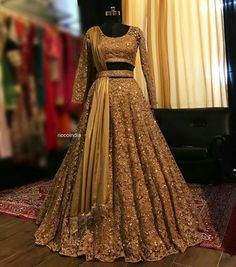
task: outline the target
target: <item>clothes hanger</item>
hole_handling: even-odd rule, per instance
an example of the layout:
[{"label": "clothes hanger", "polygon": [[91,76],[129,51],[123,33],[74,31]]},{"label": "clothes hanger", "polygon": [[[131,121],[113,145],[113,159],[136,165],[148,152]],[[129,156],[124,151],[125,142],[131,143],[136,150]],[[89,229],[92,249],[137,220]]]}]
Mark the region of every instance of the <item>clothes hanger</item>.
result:
[{"label": "clothes hanger", "polygon": [[105,16],[120,16],[120,14],[121,12],[116,10],[116,7],[115,6],[111,6],[110,8],[111,10],[109,11],[105,11]]}]

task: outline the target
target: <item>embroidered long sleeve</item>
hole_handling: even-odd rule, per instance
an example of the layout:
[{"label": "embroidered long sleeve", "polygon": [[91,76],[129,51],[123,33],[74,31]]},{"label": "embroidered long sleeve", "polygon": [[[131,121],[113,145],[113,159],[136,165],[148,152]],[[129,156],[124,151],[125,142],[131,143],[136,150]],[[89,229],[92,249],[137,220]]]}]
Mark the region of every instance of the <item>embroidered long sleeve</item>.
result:
[{"label": "embroidered long sleeve", "polygon": [[142,69],[145,79],[147,86],[148,95],[151,108],[157,108],[158,103],[156,98],[156,94],[155,90],[154,81],[151,71],[149,58],[148,55],[145,38],[143,33],[140,29],[139,40],[139,48],[141,63]]}]

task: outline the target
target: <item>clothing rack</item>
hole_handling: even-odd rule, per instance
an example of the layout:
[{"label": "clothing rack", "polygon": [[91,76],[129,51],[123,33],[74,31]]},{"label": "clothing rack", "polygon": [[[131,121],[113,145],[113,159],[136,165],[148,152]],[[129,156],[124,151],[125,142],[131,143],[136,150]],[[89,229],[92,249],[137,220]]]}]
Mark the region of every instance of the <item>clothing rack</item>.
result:
[{"label": "clothing rack", "polygon": [[60,21],[64,19],[70,18],[70,14],[68,14],[65,12],[54,7],[52,1],[46,0],[48,1],[30,0],[2,0],[4,1],[0,2],[2,4],[6,7],[15,10],[19,11],[20,10],[25,11],[32,14],[40,15],[40,16],[52,21],[56,21],[54,22]]},{"label": "clothing rack", "polygon": [[[0,6],[0,11],[6,14],[19,17],[22,16],[30,22],[40,24],[44,26],[47,24],[52,26],[56,28],[61,31],[68,32],[72,32],[69,30],[73,30],[73,24],[77,23],[77,21],[67,21],[67,20],[71,18],[71,15],[54,7],[51,1],[46,1],[30,0],[0,0],[1,8]],[[62,26],[59,24],[65,21]],[[74,33],[73,35],[79,35]]]},{"label": "clothing rack", "polygon": [[[58,140],[56,133],[71,133],[71,123],[75,120],[71,116],[73,106],[70,102],[72,91],[74,77],[77,65],[77,57],[80,52],[82,43],[82,39],[72,34],[56,24],[48,22],[41,18],[20,13],[2,6],[0,8],[0,28],[5,34],[3,45],[1,52],[1,61],[0,94],[0,99],[4,104],[0,106],[0,115],[5,118],[6,124],[3,129],[4,134],[9,137],[9,145],[12,149],[1,145],[3,139],[0,139],[0,160],[11,157],[16,158],[15,155],[20,156],[20,162],[30,155],[37,155],[32,160],[38,161],[38,156],[41,152],[57,151],[67,144],[68,140]],[[38,138],[43,141],[36,146],[32,146],[32,154],[27,142],[25,142],[28,133],[30,143]],[[40,127],[30,127],[34,122],[40,124]],[[17,139],[21,138],[19,146],[15,146]],[[21,125],[24,125],[24,130],[19,130]],[[49,129],[49,125],[53,125],[53,130]],[[39,148],[39,154],[33,147]],[[15,64],[18,59],[19,65]],[[21,149],[26,147],[25,152]],[[16,116],[20,114],[23,116]]]}]

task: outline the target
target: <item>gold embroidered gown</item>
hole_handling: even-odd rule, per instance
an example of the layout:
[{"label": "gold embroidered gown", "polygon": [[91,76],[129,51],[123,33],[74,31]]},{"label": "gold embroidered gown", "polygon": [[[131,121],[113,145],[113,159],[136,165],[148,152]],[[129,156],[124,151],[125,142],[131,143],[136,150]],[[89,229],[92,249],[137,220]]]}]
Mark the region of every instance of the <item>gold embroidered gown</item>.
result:
[{"label": "gold embroidered gown", "polygon": [[[191,193],[154,118],[150,108],[157,105],[144,37],[142,31],[137,27],[131,26],[126,34],[120,37],[107,37],[98,26],[89,29],[85,35],[74,84],[72,101],[85,104],[78,126],[76,134],[73,138],[67,153],[52,182],[48,197],[43,205],[36,221],[39,226],[35,234],[35,244],[48,246],[51,250],[63,255],[76,257],[81,255],[85,256],[87,261],[96,260],[111,262],[121,257],[127,262],[150,261],[157,261],[168,255],[186,251],[187,247],[202,243],[205,229],[197,210]],[[125,62],[135,65],[136,52],[139,48],[143,72],[146,80],[150,103],[145,98],[133,76],[133,72],[126,70],[107,70],[106,62]]]}]

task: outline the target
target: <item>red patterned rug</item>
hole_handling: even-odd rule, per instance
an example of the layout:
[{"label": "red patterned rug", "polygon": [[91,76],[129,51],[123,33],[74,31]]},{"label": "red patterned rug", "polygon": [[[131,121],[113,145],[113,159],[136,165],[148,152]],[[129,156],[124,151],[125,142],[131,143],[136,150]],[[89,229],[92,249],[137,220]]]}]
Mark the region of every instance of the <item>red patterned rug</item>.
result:
[{"label": "red patterned rug", "polygon": [[16,216],[25,219],[30,220],[34,220],[39,212],[41,206],[48,193],[48,189],[51,181],[45,181],[44,180],[31,184],[21,186],[16,188],[4,190],[0,191],[0,213],[10,215]]},{"label": "red patterned rug", "polygon": [[232,255],[236,255],[236,244],[234,241],[236,237],[236,184],[208,185],[188,184],[193,194],[195,202],[196,203],[202,217],[207,230],[205,237],[205,240],[201,243],[200,247],[211,248],[223,251]]},{"label": "red patterned rug", "polygon": [[[236,234],[236,184],[209,185],[188,184],[193,194],[195,202],[202,216],[207,229],[207,232],[205,236],[205,240],[198,246],[202,247],[211,248],[224,251],[231,254],[236,254],[236,245],[234,241]],[[48,193],[48,189],[51,181],[43,181],[45,180],[22,186],[17,188],[0,191],[0,213],[20,217],[29,220],[35,220],[41,206]]]}]

